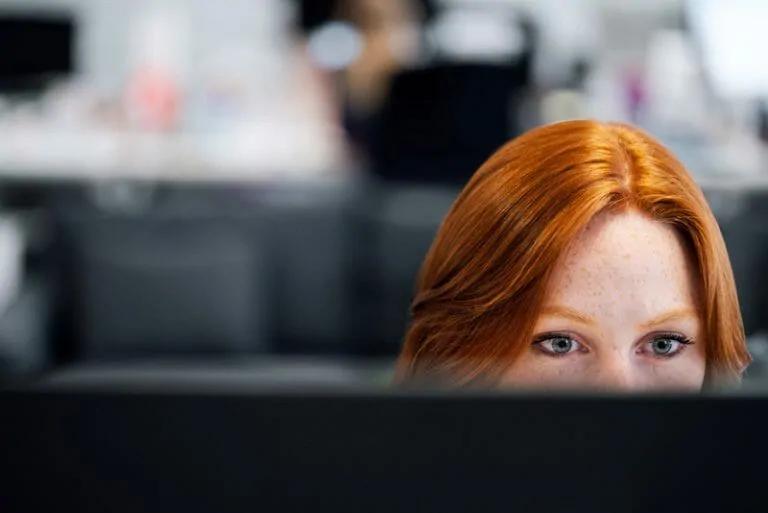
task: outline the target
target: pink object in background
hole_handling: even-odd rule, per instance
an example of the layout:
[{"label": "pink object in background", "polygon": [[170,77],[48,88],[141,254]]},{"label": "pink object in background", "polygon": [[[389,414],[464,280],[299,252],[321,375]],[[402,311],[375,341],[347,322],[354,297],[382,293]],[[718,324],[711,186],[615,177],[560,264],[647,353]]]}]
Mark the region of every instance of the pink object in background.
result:
[{"label": "pink object in background", "polygon": [[129,116],[140,128],[155,131],[168,131],[175,128],[179,116],[180,106],[180,90],[171,74],[156,68],[145,68],[137,71],[128,86],[126,99]]}]

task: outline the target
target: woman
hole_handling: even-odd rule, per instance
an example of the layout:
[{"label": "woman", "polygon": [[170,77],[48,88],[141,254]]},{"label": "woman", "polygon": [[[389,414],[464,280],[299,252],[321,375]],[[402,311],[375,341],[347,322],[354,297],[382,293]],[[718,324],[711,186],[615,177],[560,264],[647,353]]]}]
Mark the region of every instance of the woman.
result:
[{"label": "woman", "polygon": [[448,213],[424,262],[412,308],[412,319],[398,363],[396,382],[408,383],[438,380],[457,386],[482,386],[620,390],[699,389],[738,381],[749,361],[732,272],[721,234],[703,195],[686,170],[670,152],[649,135],[628,125],[579,120],[538,127],[504,145],[477,170]]}]

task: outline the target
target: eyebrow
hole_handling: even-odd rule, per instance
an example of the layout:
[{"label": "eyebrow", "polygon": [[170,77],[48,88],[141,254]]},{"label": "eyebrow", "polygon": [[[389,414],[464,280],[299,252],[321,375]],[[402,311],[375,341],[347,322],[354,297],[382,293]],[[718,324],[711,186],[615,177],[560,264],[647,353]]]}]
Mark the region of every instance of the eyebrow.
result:
[{"label": "eyebrow", "polygon": [[[569,319],[587,325],[595,325],[596,321],[590,316],[568,307],[557,305],[543,306],[541,313],[542,315],[557,316]],[[673,320],[684,318],[697,316],[696,310],[689,308],[678,308],[663,313],[639,325],[640,328],[645,329]]]},{"label": "eyebrow", "polygon": [[678,309],[674,309],[659,315],[652,319],[644,323],[640,324],[640,328],[649,328],[673,320],[677,320],[683,318],[694,317],[698,316],[696,310],[689,308],[680,308]]},{"label": "eyebrow", "polygon": [[570,319],[576,322],[587,325],[595,325],[596,323],[592,317],[581,313],[576,310],[564,306],[556,305],[546,306],[541,311],[541,315],[557,316]]}]

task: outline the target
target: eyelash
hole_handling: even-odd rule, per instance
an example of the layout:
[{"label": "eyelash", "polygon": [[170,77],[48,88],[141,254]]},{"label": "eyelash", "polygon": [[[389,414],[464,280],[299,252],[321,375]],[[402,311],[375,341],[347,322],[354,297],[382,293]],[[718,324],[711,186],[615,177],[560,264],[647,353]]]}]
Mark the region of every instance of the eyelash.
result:
[{"label": "eyelash", "polygon": [[[554,358],[561,358],[578,351],[586,352],[585,346],[570,334],[555,332],[538,335],[533,342],[533,346],[547,356]],[[542,347],[542,343],[550,340],[562,338],[568,339],[574,342],[580,347],[572,351],[560,353],[547,350]]]},{"label": "eyelash", "polygon": [[[583,344],[570,334],[564,333],[552,332],[537,336],[531,344],[547,356],[554,358],[561,358],[578,351],[583,352],[587,352]],[[672,340],[677,342],[681,345],[675,352],[664,354],[658,354],[651,351],[653,358],[668,359],[676,356],[686,349],[686,347],[695,343],[692,339],[682,334],[671,332],[654,333],[652,338],[641,345],[645,346],[659,340]],[[559,338],[564,338],[576,343],[580,347],[571,351],[559,353],[542,348],[542,343],[548,341]]]},{"label": "eyelash", "polygon": [[654,341],[668,339],[680,343],[679,349],[673,353],[665,354],[653,354],[652,356],[656,358],[667,359],[671,358],[679,354],[687,348],[686,347],[695,343],[692,339],[682,334],[671,332],[663,332],[661,333],[656,333],[649,341],[644,343],[644,345],[653,343]]}]

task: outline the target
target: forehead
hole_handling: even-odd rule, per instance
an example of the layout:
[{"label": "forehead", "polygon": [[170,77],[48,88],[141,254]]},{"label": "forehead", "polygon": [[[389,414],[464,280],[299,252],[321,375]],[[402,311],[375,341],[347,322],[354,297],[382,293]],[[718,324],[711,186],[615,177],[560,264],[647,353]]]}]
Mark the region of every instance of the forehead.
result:
[{"label": "forehead", "polygon": [[677,307],[693,307],[696,303],[693,264],[684,248],[682,239],[675,229],[633,210],[617,212],[605,212],[595,217],[572,243],[557,263],[550,284],[548,302],[573,307],[596,314],[629,308],[635,311],[651,313]]}]

